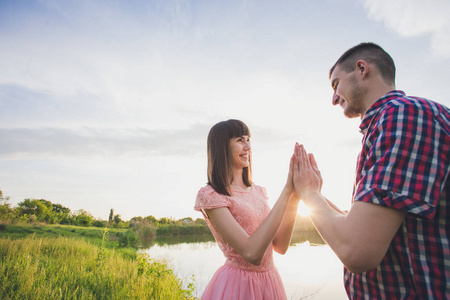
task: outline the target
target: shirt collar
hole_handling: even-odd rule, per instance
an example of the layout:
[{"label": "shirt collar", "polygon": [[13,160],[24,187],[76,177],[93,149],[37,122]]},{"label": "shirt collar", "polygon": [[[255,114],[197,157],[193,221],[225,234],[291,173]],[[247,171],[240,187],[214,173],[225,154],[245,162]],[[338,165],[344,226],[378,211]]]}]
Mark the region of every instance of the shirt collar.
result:
[{"label": "shirt collar", "polygon": [[366,133],[369,126],[374,115],[388,102],[393,99],[400,97],[405,96],[404,92],[399,90],[395,90],[386,94],[375,102],[367,111],[363,118],[359,127],[361,133],[364,134]]}]

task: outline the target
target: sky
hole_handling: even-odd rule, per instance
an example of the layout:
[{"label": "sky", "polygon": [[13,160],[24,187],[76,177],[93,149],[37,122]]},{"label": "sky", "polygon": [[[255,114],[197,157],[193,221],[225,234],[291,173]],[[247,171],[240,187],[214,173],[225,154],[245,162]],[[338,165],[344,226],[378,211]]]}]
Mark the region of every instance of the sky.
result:
[{"label": "sky", "polygon": [[356,161],[362,137],[358,128],[360,120],[344,118],[341,107],[331,105],[332,90],[328,78],[328,70],[345,50],[361,42],[376,42],[394,58],[397,69],[396,87],[410,95],[425,97],[450,106],[450,99],[446,92],[450,62],[450,2],[446,0],[301,0],[294,1],[239,0],[136,0],[118,1],[58,0],[12,1],[0,0],[0,189],[13,206],[25,199],[44,199],[70,208],[74,212],[82,208],[98,219],[107,219],[111,208],[125,220],[138,216],[171,217],[177,219],[187,217],[198,218],[202,215],[193,208],[198,189],[206,184],[206,139],[210,128],[218,122],[232,118],[244,121],[252,132],[253,178],[255,183],[267,188],[270,206],[275,203],[286,181],[289,161],[295,142],[303,143],[308,151],[314,153],[324,180],[322,193],[342,209],[349,209]]}]

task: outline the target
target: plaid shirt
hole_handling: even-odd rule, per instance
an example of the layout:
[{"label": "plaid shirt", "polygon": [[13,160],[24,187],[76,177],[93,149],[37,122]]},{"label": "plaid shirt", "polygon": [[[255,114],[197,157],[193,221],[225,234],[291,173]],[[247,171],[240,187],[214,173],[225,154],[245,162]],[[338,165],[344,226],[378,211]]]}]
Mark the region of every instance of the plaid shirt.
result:
[{"label": "plaid shirt", "polygon": [[354,274],[344,268],[345,288],[350,299],[450,299],[450,252],[449,248],[450,228],[450,175],[450,110],[446,107],[428,100],[407,96],[401,91],[392,91],[381,98],[368,110],[361,123],[360,128],[363,135],[363,146],[358,158],[356,178],[352,201],[362,201],[402,210],[407,213],[404,221],[395,235],[385,256],[378,267],[361,274]]}]

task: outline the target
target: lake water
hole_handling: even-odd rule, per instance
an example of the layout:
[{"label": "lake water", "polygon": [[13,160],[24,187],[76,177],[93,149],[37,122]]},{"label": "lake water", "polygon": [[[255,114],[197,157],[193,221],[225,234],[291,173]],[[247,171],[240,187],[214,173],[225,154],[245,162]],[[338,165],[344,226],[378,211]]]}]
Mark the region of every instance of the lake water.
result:
[{"label": "lake water", "polygon": [[[294,235],[292,244],[285,255],[280,255],[274,251],[274,260],[284,284],[288,299],[294,299],[341,300],[348,299],[343,286],[343,265],[329,247],[325,245],[316,232],[306,232]],[[177,276],[187,284],[191,280],[191,276],[195,275],[195,296],[200,297],[204,289],[215,272],[225,261],[223,254],[211,236],[194,237],[170,238],[158,238],[146,247],[144,251],[152,258],[163,260],[172,268]]]}]

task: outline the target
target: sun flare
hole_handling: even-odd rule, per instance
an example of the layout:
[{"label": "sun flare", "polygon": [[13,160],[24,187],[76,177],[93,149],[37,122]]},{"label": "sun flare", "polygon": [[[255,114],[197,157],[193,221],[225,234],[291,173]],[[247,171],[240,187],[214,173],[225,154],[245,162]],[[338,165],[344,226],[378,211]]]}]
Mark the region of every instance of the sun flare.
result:
[{"label": "sun flare", "polygon": [[304,217],[309,216],[311,211],[309,207],[307,207],[305,203],[302,201],[299,202],[298,210],[298,214]]}]

